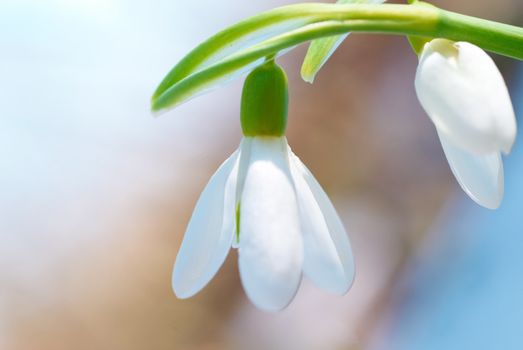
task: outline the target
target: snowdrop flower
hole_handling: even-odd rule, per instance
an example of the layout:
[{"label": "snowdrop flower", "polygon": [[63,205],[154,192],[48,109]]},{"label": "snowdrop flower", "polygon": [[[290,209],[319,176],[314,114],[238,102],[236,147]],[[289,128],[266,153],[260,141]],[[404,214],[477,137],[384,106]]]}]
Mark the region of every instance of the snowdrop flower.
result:
[{"label": "snowdrop flower", "polygon": [[191,218],[175,263],[172,282],[176,295],[181,298],[188,298],[200,291],[215,275],[224,261],[231,247],[238,248],[240,277],[247,295],[256,306],[267,311],[280,310],[288,305],[296,293],[303,274],[320,287],[335,294],[345,294],[351,286],[354,275],[354,264],[350,243],[342,223],[329,199],[311,173],[291,151],[284,136],[287,117],[287,79],[282,69],[271,60],[254,70],[246,79],[242,97],[241,120],[244,137],[238,150],[226,160],[212,177],[199,198]]},{"label": "snowdrop flower", "polygon": [[420,56],[415,83],[416,90],[419,101],[435,125],[444,151],[452,171],[464,191],[475,201],[482,206],[493,209],[498,208],[502,200],[504,188],[503,169],[501,152],[508,155],[516,138],[516,120],[508,91],[502,76],[493,61],[481,48],[466,42],[453,42],[442,39],[435,39],[425,45]]}]

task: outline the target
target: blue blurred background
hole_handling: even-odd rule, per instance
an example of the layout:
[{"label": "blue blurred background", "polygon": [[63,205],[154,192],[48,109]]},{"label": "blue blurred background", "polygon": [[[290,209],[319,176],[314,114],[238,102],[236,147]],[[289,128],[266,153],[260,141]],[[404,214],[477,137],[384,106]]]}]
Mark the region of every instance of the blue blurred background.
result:
[{"label": "blue blurred background", "polygon": [[[261,11],[293,2],[280,0],[249,2],[236,0],[187,2],[159,0],[148,1],[100,0],[1,0],[0,13],[0,350],[112,349],[403,349],[523,349],[523,243],[521,217],[523,205],[523,143],[519,142],[505,164],[506,194],[502,207],[497,212],[479,208],[462,193],[451,174],[432,125],[415,98],[413,83],[417,60],[403,37],[353,35],[341,46],[311,86],[301,81],[298,72],[306,47],[300,47],[280,60],[289,73],[291,101],[288,139],[295,152],[308,165],[329,194],[348,228],[358,268],[354,288],[344,297],[330,296],[304,281],[295,301],[283,312],[273,315],[256,310],[245,298],[239,281],[234,251],[216,277],[200,294],[186,301],[176,299],[170,288],[171,268],[196,199],[213,171],[239,145],[239,112],[240,80],[155,119],[149,113],[149,98],[157,84],[174,63],[198,43],[229,24]],[[523,26],[523,7],[520,0],[465,0],[458,2],[434,1],[443,8]],[[523,110],[523,65],[495,56],[510,87],[517,115]]]}]

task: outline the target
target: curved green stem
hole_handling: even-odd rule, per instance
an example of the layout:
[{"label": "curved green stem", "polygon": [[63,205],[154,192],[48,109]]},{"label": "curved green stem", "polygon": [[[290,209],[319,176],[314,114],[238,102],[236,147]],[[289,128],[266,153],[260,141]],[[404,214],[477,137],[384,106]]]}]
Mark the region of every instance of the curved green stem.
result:
[{"label": "curved green stem", "polygon": [[[494,22],[442,10],[434,6],[386,4],[376,5],[296,4],[272,10],[243,21],[226,29],[212,37],[196,48],[177,64],[160,84],[152,98],[152,109],[156,111],[174,106],[186,100],[213,83],[241,69],[266,56],[274,55],[281,51],[313,39],[351,32],[362,32],[392,34],[433,38],[445,38],[455,41],[468,41],[489,51],[523,60],[523,28]],[[231,54],[226,52],[228,47],[264,28],[284,24],[292,24],[289,30],[248,47],[241,47]]]},{"label": "curved green stem", "polygon": [[431,37],[446,38],[455,41],[467,41],[481,47],[485,50],[489,51],[513,58],[523,60],[523,28],[482,19],[442,10],[441,9],[437,34]]}]

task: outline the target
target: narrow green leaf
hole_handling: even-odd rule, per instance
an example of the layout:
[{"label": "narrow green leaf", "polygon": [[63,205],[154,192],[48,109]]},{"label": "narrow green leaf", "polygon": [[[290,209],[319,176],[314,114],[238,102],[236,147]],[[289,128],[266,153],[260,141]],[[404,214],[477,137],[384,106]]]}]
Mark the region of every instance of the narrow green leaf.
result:
[{"label": "narrow green leaf", "polygon": [[[301,68],[301,75],[303,80],[307,82],[312,83],[315,77],[318,72],[334,52],[345,39],[348,34],[343,34],[345,35],[336,36],[315,40],[311,43]],[[386,1],[384,0],[338,0],[336,4],[342,5],[353,4],[380,4]]]},{"label": "narrow green leaf", "polygon": [[391,4],[370,5],[308,4],[298,4],[275,9],[253,17],[230,27],[212,37],[200,45],[180,61],[165,78],[157,89],[151,100],[151,109],[156,112],[174,107],[217,86],[251,70],[263,62],[265,58],[281,54],[306,41],[343,35],[349,32],[360,32],[390,34],[427,38],[444,38],[455,41],[466,41],[479,46],[486,50],[523,60],[523,28],[494,22],[441,10],[432,6],[419,6]]},{"label": "narrow green leaf", "polygon": [[338,47],[348,35],[347,33],[343,35],[314,40],[310,45],[301,68],[301,76],[304,81],[311,83],[313,83],[315,76]]},{"label": "narrow green leaf", "polygon": [[[199,45],[183,58],[167,75],[158,86],[152,97],[151,101],[154,111],[157,100],[169,89],[191,75],[233,54],[273,37],[311,23],[322,21],[332,15],[331,9],[325,8],[324,4],[299,4],[277,8],[244,20],[216,34]],[[213,86],[206,87],[211,90]],[[223,80],[227,80],[225,76]]]},{"label": "narrow green leaf", "polygon": [[226,58],[205,66],[174,83],[151,101],[152,110],[156,112],[160,112],[177,106],[220,85],[228,82],[239,76],[247,73],[259,65],[263,64],[267,56],[276,55],[280,55],[286,52],[297,44],[310,40],[309,35],[313,38],[320,36],[326,28],[332,28],[337,27],[339,33],[343,32],[346,27],[340,23],[322,22],[320,23],[313,23],[266,40],[262,42],[228,56]]}]

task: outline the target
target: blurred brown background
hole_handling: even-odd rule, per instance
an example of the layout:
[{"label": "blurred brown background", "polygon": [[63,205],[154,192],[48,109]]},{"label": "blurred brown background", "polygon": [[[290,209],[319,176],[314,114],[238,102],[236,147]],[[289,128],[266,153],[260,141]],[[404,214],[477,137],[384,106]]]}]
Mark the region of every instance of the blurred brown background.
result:
[{"label": "blurred brown background", "polygon": [[[3,161],[0,240],[0,348],[9,350],[114,349],[364,349],[387,303],[399,273],[439,215],[450,194],[458,190],[439,145],[433,127],[416,100],[413,83],[417,61],[404,38],[373,35],[351,35],[321,71],[313,86],[300,81],[299,68],[306,49],[304,45],[281,59],[289,75],[291,100],[288,140],[297,155],[305,162],[331,197],[349,231],[357,264],[357,277],[353,289],[343,298],[327,295],[305,281],[295,300],[286,311],[272,315],[257,310],[248,302],[240,286],[234,249],[218,274],[202,292],[188,300],[177,300],[170,288],[171,269],[196,199],[214,170],[240,144],[239,103],[241,80],[154,120],[148,112],[148,99],[158,81],[183,54],[214,32],[245,17],[292,1],[243,2],[238,0],[206,1],[190,4],[168,1],[135,2],[113,1],[22,1],[9,1],[0,17],[0,41],[3,47],[0,88],[0,113],[3,125]],[[499,21],[522,25],[520,0],[435,1],[443,8]],[[509,60],[499,60],[510,82]]]}]

